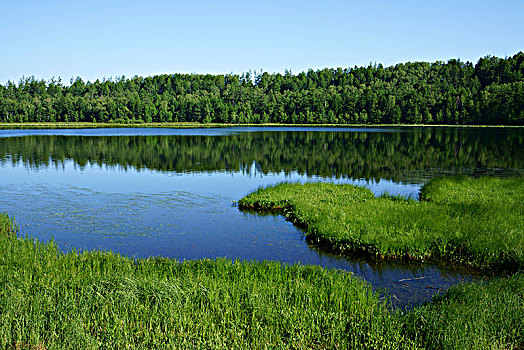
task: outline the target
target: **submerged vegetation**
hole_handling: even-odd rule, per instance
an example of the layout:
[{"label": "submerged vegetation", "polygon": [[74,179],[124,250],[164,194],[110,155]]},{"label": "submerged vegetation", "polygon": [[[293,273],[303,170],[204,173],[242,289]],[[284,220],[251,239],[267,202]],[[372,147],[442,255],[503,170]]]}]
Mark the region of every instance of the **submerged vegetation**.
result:
[{"label": "submerged vegetation", "polygon": [[379,258],[437,259],[472,265],[476,267],[514,272],[522,269],[524,265],[524,182],[522,177],[507,179],[483,177],[476,179],[466,177],[435,178],[422,187],[419,201],[389,196],[375,197],[371,190],[351,185],[338,185],[327,183],[284,183],[273,187],[263,188],[241,199],[238,206],[242,209],[268,210],[283,214],[295,223],[304,226],[309,241],[324,248],[345,253],[357,253]]},{"label": "submerged vegetation", "polygon": [[277,262],[242,262],[223,259],[179,262],[163,258],[136,260],[105,252],[61,253],[53,242],[45,244],[16,236],[16,229],[5,214],[0,214],[0,284],[0,347],[5,348],[165,348],[325,348],[450,349],[458,347],[485,349],[522,347],[524,337],[524,274],[487,283],[456,286],[429,304],[410,311],[391,311],[384,300],[359,278],[341,270],[326,270],[317,266],[283,266]]},{"label": "submerged vegetation", "polygon": [[33,78],[22,78],[18,84],[11,82],[0,86],[0,122],[13,123],[38,122],[155,123],[176,122],[224,123],[349,124],[454,124],[524,125],[524,53],[520,52],[511,57],[501,58],[486,56],[475,64],[454,59],[444,62],[410,62],[388,67],[378,65],[363,67],[311,70],[294,75],[290,72],[271,74],[266,72],[220,75],[176,74],[147,77],[119,78],[85,83],[82,79],[71,80],[70,85],[63,84],[60,79],[47,82]]}]

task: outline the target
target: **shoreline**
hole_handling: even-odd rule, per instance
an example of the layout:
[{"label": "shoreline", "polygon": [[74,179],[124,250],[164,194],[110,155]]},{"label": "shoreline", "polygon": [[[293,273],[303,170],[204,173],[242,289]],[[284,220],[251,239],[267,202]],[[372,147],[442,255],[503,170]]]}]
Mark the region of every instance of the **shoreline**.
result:
[{"label": "shoreline", "polygon": [[385,127],[390,128],[498,128],[524,129],[523,125],[464,125],[434,124],[430,125],[424,124],[289,124],[277,123],[255,124],[208,123],[183,122],[171,123],[101,123],[75,122],[61,122],[57,123],[51,122],[29,122],[27,123],[0,123],[0,130],[17,129],[85,129],[108,128],[178,128],[182,129],[189,128],[217,128],[240,127],[299,127],[316,128],[320,127],[337,128],[360,128],[364,129],[371,128],[381,128]]}]

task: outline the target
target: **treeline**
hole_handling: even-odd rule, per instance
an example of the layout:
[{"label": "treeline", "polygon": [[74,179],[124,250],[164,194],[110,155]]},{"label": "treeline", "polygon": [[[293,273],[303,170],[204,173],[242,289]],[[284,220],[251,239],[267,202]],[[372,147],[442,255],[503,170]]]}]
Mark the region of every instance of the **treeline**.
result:
[{"label": "treeline", "polygon": [[0,86],[0,122],[147,122],[291,123],[392,124],[491,124],[524,125],[524,52],[515,55],[504,59],[488,56],[480,59],[475,65],[455,59],[444,62],[414,62],[385,67],[379,64],[363,67],[311,70],[295,75],[288,71],[284,74],[252,73],[220,75],[177,74],[148,77],[120,78],[86,83],[79,77],[68,85],[63,84],[60,79],[47,82],[33,77],[23,79],[17,84],[10,82]]},{"label": "treeline", "polygon": [[211,137],[198,135],[173,136],[34,136],[0,138],[0,165],[4,162],[21,163],[28,167],[36,169],[50,166],[59,168],[71,160],[80,167],[90,165],[109,166],[183,173],[225,171],[263,174],[284,172],[288,174],[294,171],[300,174],[311,176],[373,179],[377,181],[383,179],[418,183],[429,176],[451,172],[476,174],[495,169],[506,169],[507,175],[522,174],[524,134],[512,129],[492,130],[488,133],[481,129],[420,129],[409,132],[314,132],[310,131],[278,132],[253,132]]}]

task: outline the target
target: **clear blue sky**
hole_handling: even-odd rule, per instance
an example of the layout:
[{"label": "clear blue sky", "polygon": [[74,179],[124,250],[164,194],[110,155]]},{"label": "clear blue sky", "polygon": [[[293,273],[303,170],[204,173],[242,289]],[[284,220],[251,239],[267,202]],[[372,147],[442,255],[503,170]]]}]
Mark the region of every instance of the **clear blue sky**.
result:
[{"label": "clear blue sky", "polygon": [[388,66],[401,62],[446,60],[453,58],[475,62],[488,54],[501,57],[512,55],[524,49],[524,0],[477,0],[405,1],[401,0],[313,1],[308,0],[222,1],[139,1],[85,0],[52,1],[0,0],[0,84],[10,81],[18,82],[23,75],[45,80],[60,76],[66,84],[76,75],[93,82],[96,78],[137,75],[146,76],[162,73],[240,73],[255,69],[273,72],[289,69],[294,73],[312,68],[360,66],[375,62]]}]

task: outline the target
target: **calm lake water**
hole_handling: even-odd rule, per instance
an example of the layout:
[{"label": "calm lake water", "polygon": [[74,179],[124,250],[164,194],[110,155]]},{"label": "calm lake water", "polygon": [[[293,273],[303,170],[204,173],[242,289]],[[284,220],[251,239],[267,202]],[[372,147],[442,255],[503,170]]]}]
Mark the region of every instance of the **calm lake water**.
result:
[{"label": "calm lake water", "polygon": [[0,130],[0,209],[15,217],[23,234],[32,235],[43,241],[54,239],[62,250],[89,249],[109,250],[133,257],[164,256],[181,260],[222,257],[246,260],[276,260],[286,263],[318,264],[325,267],[349,270],[369,281],[374,287],[387,289],[396,305],[409,306],[427,300],[437,291],[456,283],[474,278],[470,271],[429,265],[409,266],[351,260],[323,253],[307,245],[302,232],[280,217],[241,213],[232,203],[260,187],[284,181],[328,181],[366,186],[378,195],[385,192],[417,198],[420,187],[433,176],[456,173],[466,173],[475,175],[520,176],[524,175],[524,129],[410,128],[359,129],[351,128],[234,128],[188,129],[126,128],[122,129],[49,130]]}]

